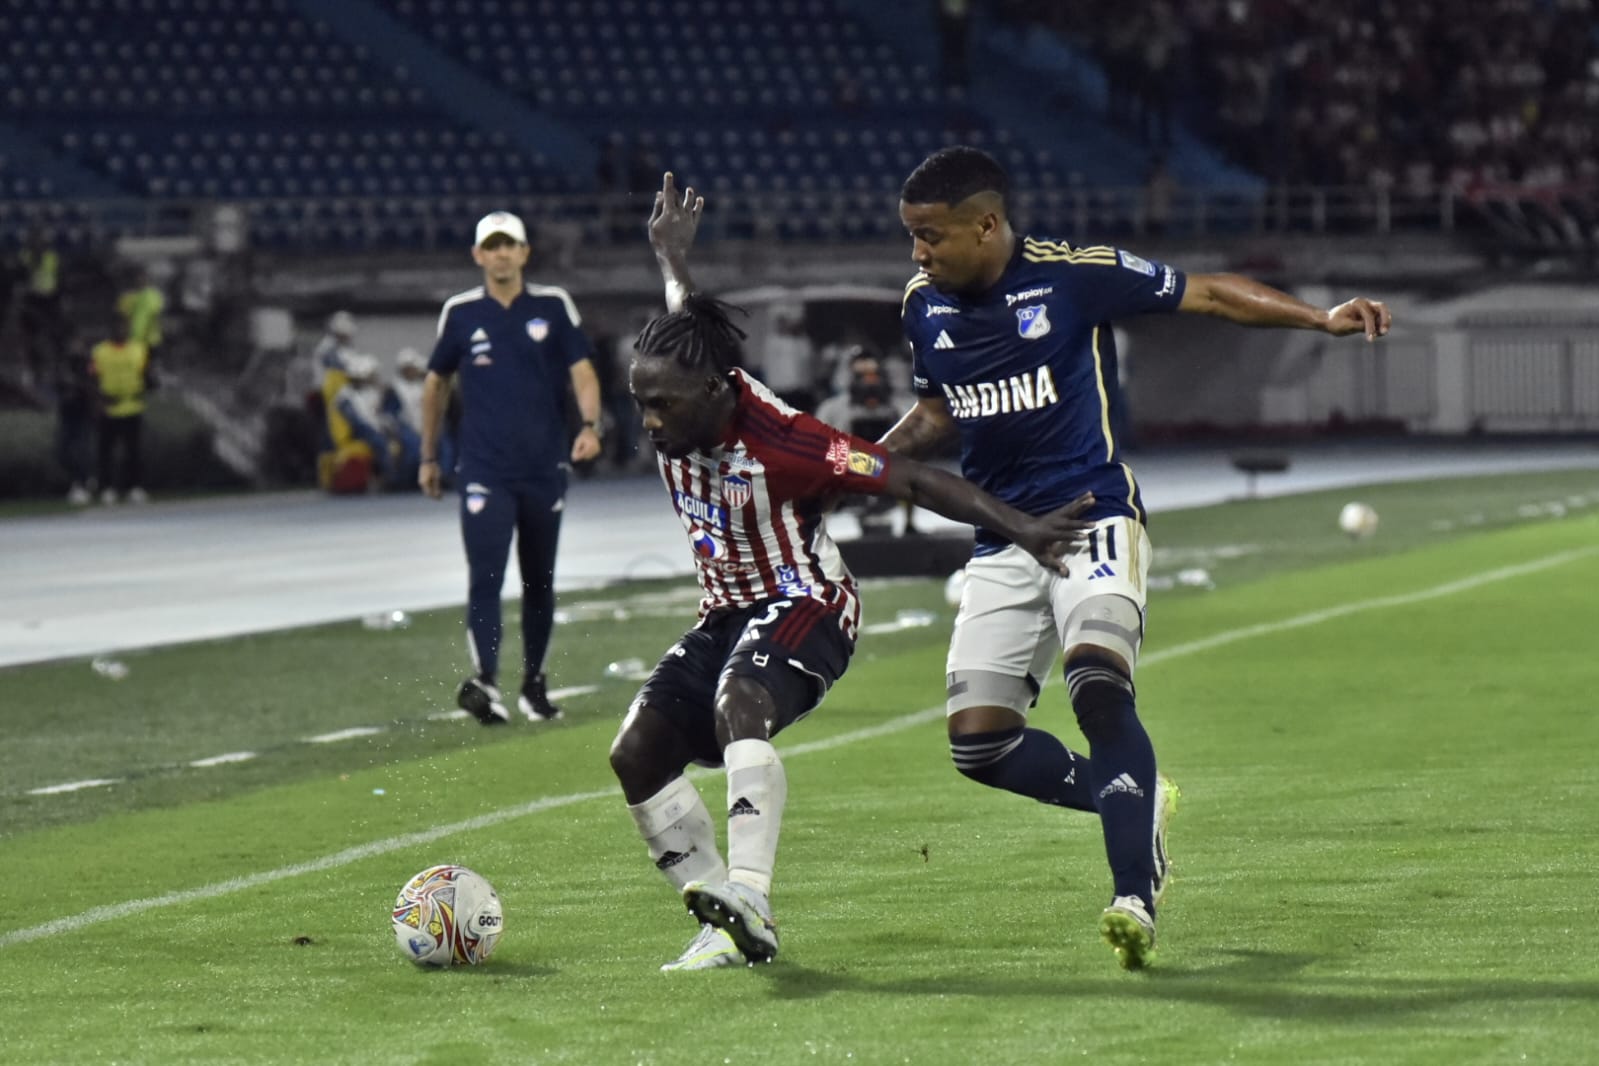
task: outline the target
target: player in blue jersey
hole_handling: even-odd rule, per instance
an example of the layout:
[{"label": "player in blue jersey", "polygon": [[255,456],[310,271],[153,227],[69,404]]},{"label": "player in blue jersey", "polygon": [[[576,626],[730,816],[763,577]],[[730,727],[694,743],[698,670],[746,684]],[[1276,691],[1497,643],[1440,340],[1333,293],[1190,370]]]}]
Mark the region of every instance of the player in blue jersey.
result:
[{"label": "player in blue jersey", "polygon": [[[460,497],[460,518],[469,571],[468,642],[475,669],[458,690],[457,703],[486,725],[510,721],[497,684],[503,583],[514,533],[522,579],[523,684],[516,706],[530,722],[559,718],[560,710],[549,701],[543,667],[554,615],[553,573],[569,464],[593,458],[600,453],[598,383],[576,307],[565,289],[523,282],[529,250],[523,221],[513,214],[495,211],[478,221],[473,256],[483,271],[484,285],[451,297],[443,306],[423,388],[420,488],[435,500],[443,496],[438,450],[451,377],[459,376],[462,404],[455,477]],[[567,399],[574,392],[584,425],[574,440],[568,442]]]},{"label": "player in blue jersey", "polygon": [[[880,442],[893,451],[920,458],[958,437],[964,477],[1026,513],[1042,514],[1085,492],[1093,494],[1095,531],[1063,577],[1049,572],[993,531],[979,530],[947,659],[947,728],[955,767],[975,781],[1056,805],[1099,813],[1113,880],[1113,902],[1100,916],[1100,931],[1129,970],[1141,967],[1153,957],[1156,907],[1168,877],[1165,831],[1178,791],[1157,771],[1153,746],[1135,711],[1133,672],[1143,633],[1149,546],[1137,481],[1118,453],[1110,414],[1117,387],[1111,320],[1149,312],[1202,313],[1250,326],[1291,327],[1373,339],[1389,331],[1390,315],[1382,303],[1356,298],[1326,311],[1238,274],[1186,274],[1119,249],[1016,234],[1006,218],[1007,175],[995,160],[974,148],[953,146],[928,157],[903,184],[900,211],[919,271],[906,287],[902,326],[913,351],[917,404]],[[1090,756],[1073,753],[1051,734],[1027,725],[1027,717],[1059,647],[1064,650],[1065,684]]]}]

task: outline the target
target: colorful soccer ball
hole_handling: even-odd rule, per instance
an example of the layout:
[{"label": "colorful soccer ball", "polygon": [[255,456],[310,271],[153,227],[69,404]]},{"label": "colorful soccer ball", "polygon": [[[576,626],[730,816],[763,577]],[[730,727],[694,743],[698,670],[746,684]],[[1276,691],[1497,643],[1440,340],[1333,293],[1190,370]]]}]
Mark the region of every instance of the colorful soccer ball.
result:
[{"label": "colorful soccer ball", "polygon": [[408,959],[419,966],[439,968],[455,965],[474,965],[484,962],[494,950],[503,928],[502,908],[496,892],[485,878],[464,866],[440,865],[423,870],[408,881],[397,896],[392,913],[393,931],[400,950]]},{"label": "colorful soccer ball", "polygon": [[1349,502],[1342,508],[1339,518],[1339,527],[1352,537],[1361,538],[1369,536],[1376,531],[1379,519],[1376,511],[1370,505],[1360,502]]}]

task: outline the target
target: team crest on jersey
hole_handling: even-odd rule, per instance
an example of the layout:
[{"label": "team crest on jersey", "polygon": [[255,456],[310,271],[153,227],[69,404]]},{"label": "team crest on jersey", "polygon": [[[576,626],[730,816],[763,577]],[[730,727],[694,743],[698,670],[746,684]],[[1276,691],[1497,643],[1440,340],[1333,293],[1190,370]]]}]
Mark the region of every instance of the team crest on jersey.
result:
[{"label": "team crest on jersey", "polygon": [[1034,305],[1016,309],[1019,335],[1025,339],[1033,340],[1042,338],[1051,331],[1051,324],[1047,316],[1047,307],[1043,305]]},{"label": "team crest on jersey", "polygon": [[542,342],[549,335],[549,321],[543,318],[533,318],[526,323],[526,330],[530,338],[536,342]]},{"label": "team crest on jersey", "polygon": [[466,496],[465,503],[466,510],[471,514],[479,514],[485,509],[487,502],[487,496],[479,493],[472,493]]},{"label": "team crest on jersey", "polygon": [[851,450],[848,459],[848,467],[851,472],[858,475],[869,477],[874,477],[881,473],[884,464],[881,458],[871,453],[857,450]]},{"label": "team crest on jersey", "polygon": [[731,475],[723,478],[722,482],[723,496],[729,506],[733,508],[741,508],[749,502],[752,494],[752,485],[750,481],[742,477]]},{"label": "team crest on jersey", "polygon": [[725,552],[720,542],[702,527],[696,526],[690,530],[690,539],[692,548],[696,555],[703,559],[714,559],[719,557]]}]

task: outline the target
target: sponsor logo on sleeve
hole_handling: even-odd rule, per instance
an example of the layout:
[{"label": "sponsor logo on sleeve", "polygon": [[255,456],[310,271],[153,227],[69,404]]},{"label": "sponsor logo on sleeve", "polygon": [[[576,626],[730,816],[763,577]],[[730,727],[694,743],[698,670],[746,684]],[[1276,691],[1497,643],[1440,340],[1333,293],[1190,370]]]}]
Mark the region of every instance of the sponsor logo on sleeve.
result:
[{"label": "sponsor logo on sleeve", "polygon": [[857,450],[851,450],[848,457],[848,469],[854,474],[867,477],[876,477],[882,472],[884,465],[883,460],[878,456],[868,452]]},{"label": "sponsor logo on sleeve", "polygon": [[835,436],[829,445],[824,457],[825,461],[831,464],[834,474],[842,477],[849,468],[850,448],[848,438],[841,436]]},{"label": "sponsor logo on sleeve", "polygon": [[1166,266],[1164,270],[1162,287],[1157,291],[1156,296],[1159,297],[1169,296],[1175,292],[1175,272],[1172,267]]},{"label": "sponsor logo on sleeve", "polygon": [[1155,264],[1138,256],[1126,251],[1119,251],[1118,254],[1122,267],[1152,277],[1158,272]]},{"label": "sponsor logo on sleeve", "polygon": [[959,308],[950,305],[936,304],[929,303],[925,315],[928,318],[941,315],[959,314]]}]

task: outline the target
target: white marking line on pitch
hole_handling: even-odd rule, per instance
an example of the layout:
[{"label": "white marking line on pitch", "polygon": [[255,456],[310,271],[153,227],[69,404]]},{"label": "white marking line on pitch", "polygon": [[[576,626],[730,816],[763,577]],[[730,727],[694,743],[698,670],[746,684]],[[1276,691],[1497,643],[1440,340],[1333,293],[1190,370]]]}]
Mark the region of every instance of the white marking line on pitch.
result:
[{"label": "white marking line on pitch", "polygon": [[[122,919],[148,910],[209,899],[306,874],[337,868],[401,849],[429,843],[455,834],[481,829],[539,812],[620,794],[613,788],[546,798],[410,834],[378,840],[307,862],[173,893],[107,905],[31,927],[0,934],[0,949],[100,923]],[[1513,566],[1500,568],[1414,592],[1374,598],[1259,625],[1244,627],[1154,652],[1140,660],[1146,666],[1247,639],[1303,627],[1357,613],[1423,602],[1561,565],[1599,552],[1599,547],[1564,552]],[[781,749],[785,758],[846,746],[861,741],[889,735],[944,717],[944,708],[938,706],[896,718],[879,725]]]},{"label": "white marking line on pitch", "polygon": [[79,781],[45,786],[28,790],[27,795],[47,795],[71,792],[90,788],[106,786],[119,783],[121,779],[88,779]]},{"label": "white marking line on pitch", "polygon": [[257,757],[255,752],[243,751],[226,753],[206,758],[194,760],[188,763],[189,767],[204,768],[227,764],[237,763],[251,760]]},{"label": "white marking line on pitch", "polygon": [[348,728],[328,733],[303,738],[306,743],[332,743],[352,739],[380,734],[384,732],[384,727],[366,726]]}]

